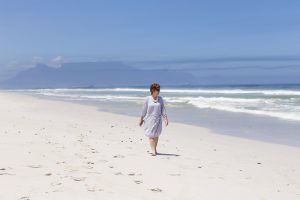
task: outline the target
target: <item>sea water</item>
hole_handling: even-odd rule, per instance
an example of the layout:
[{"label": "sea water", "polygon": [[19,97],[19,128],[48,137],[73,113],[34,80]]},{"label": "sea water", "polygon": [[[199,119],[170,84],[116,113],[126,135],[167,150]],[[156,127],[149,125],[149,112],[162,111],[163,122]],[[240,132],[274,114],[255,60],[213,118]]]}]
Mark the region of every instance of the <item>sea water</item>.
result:
[{"label": "sea water", "polygon": [[[296,146],[300,146],[300,85],[258,85],[236,86],[204,86],[182,87],[161,87],[160,95],[165,99],[167,112],[169,116],[170,122],[173,121],[202,126],[213,129],[217,132],[237,136]],[[37,89],[13,90],[41,96],[55,98],[82,103],[94,104],[102,111],[124,114],[139,117],[141,113],[141,109],[146,96],[150,95],[149,88],[141,87],[121,88],[71,88]]]}]

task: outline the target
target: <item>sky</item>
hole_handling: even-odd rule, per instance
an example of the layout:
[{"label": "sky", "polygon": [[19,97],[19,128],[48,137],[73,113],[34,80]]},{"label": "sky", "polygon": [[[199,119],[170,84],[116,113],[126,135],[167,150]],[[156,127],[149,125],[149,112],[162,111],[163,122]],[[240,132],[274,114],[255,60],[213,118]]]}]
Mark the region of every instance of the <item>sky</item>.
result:
[{"label": "sky", "polygon": [[229,62],[236,66],[252,64],[259,65],[270,65],[274,64],[300,66],[300,0],[248,0],[243,1],[239,0],[200,0],[196,1],[188,0],[183,1],[173,0],[128,0],[124,1],[80,0],[0,0],[0,73],[3,77],[8,76],[19,69],[35,65],[37,63],[46,63],[52,65],[59,65],[64,62],[114,60],[129,62],[137,66],[154,67],[170,67],[175,66],[184,67],[191,64],[210,67],[216,60],[218,66],[225,66]]}]

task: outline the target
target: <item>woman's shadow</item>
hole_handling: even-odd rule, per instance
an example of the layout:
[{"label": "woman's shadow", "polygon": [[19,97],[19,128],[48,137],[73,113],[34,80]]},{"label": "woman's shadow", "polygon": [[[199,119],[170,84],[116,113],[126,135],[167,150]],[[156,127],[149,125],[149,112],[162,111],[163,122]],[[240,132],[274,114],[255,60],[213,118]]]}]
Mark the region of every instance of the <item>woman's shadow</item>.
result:
[{"label": "woman's shadow", "polygon": [[181,156],[178,154],[173,154],[165,153],[161,153],[157,152],[156,155],[170,156]]}]

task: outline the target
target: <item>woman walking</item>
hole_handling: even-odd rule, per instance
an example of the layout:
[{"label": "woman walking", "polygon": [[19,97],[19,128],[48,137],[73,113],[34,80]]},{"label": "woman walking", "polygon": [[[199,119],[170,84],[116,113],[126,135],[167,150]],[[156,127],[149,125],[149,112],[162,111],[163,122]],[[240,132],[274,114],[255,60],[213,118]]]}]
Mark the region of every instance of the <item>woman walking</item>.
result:
[{"label": "woman walking", "polygon": [[166,127],[168,124],[168,120],[164,102],[163,98],[159,95],[160,89],[160,85],[157,83],[153,83],[150,87],[150,91],[151,95],[147,96],[144,102],[144,104],[142,109],[140,121],[139,125],[142,126],[143,122],[144,124],[144,133],[148,138],[149,136],[149,141],[152,152],[151,153],[152,156],[156,156],[157,152],[156,147],[157,147],[158,139],[162,131],[162,118],[164,118],[165,123]]}]

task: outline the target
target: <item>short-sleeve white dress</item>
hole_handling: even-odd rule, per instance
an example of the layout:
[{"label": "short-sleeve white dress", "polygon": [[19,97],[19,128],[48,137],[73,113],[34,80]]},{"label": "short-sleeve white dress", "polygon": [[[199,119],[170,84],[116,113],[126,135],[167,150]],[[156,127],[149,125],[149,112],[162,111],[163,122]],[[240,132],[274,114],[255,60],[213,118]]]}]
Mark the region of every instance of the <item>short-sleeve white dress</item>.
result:
[{"label": "short-sleeve white dress", "polygon": [[144,134],[149,137],[154,138],[152,137],[157,137],[161,134],[162,130],[162,116],[163,118],[167,117],[166,109],[165,107],[164,100],[161,96],[157,96],[157,100],[153,99],[152,95],[148,95],[145,99],[141,114],[144,120],[143,129],[144,127]]}]

